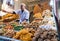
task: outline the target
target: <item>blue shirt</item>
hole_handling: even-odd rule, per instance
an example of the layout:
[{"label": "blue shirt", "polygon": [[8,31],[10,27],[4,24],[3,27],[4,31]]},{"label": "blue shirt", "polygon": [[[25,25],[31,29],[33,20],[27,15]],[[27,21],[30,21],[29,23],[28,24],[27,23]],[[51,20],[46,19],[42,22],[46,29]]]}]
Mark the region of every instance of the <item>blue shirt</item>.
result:
[{"label": "blue shirt", "polygon": [[15,11],[16,13],[20,15],[20,20],[19,18],[20,22],[22,22],[27,19],[28,19],[27,23],[28,21],[29,23],[29,15],[30,15],[28,10],[25,9],[23,12],[20,10]]}]

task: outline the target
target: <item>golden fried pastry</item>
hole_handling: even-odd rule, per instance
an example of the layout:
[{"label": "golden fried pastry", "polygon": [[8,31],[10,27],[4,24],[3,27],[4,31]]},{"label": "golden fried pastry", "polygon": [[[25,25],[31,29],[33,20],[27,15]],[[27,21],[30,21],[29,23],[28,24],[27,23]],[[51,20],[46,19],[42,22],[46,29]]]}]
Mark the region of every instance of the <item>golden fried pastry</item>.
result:
[{"label": "golden fried pastry", "polygon": [[39,12],[42,13],[42,9],[40,5],[39,7],[38,3],[37,5],[35,5],[33,12],[35,14]]},{"label": "golden fried pastry", "polygon": [[2,20],[5,21],[6,20],[11,21],[19,18],[20,17],[16,14],[11,14],[9,13],[7,14],[3,16],[2,15]]}]

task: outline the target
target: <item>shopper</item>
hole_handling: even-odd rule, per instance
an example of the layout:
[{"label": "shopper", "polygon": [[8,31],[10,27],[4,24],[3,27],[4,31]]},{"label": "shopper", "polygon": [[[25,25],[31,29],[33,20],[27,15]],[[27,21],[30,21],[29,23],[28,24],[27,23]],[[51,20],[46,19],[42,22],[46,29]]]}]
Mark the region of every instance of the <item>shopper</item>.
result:
[{"label": "shopper", "polygon": [[20,15],[19,23],[25,22],[24,21],[29,23],[29,14],[30,16],[28,9],[27,11],[26,6],[23,2],[22,4],[21,2],[20,9],[15,11],[16,13]]}]

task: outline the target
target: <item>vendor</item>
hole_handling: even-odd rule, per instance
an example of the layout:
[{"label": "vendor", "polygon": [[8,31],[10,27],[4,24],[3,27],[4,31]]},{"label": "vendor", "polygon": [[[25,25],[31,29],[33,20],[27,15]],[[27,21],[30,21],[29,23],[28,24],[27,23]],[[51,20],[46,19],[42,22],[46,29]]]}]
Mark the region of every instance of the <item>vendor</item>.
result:
[{"label": "vendor", "polygon": [[8,13],[12,13],[13,12],[14,0],[3,0],[3,2],[0,13],[0,16],[3,16],[7,14]]},{"label": "vendor", "polygon": [[16,10],[15,12],[20,15],[19,23],[26,22],[30,23],[29,22],[29,14],[30,16],[28,9],[27,11],[26,6],[23,2],[20,7],[20,10]]}]

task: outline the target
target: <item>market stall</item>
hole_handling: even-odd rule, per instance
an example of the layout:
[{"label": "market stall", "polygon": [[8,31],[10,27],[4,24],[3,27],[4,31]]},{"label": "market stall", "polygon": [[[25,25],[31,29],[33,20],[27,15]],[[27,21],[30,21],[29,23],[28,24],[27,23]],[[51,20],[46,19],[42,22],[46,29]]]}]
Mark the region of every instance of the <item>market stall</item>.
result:
[{"label": "market stall", "polygon": [[[16,20],[19,19],[20,16],[18,14],[15,14],[15,12],[11,13],[10,12],[4,12],[4,13],[6,13],[6,15],[0,16],[1,18],[0,18],[0,39],[1,41],[57,41],[58,40],[57,25],[56,25],[55,16],[54,15],[55,12],[54,13],[52,8],[53,6],[52,7],[49,4],[50,1],[49,0],[46,0],[46,1],[43,0],[43,1],[42,0],[40,1],[40,0],[37,0],[37,1],[35,0],[35,1],[27,1],[27,3],[26,3],[28,7],[28,8],[30,10],[31,13],[30,15],[32,15],[32,17],[30,16],[30,19],[34,19],[29,23],[26,22],[26,21],[23,21],[22,23],[19,23],[19,21]],[[33,3],[33,2],[35,2]],[[39,2],[41,2],[39,3]],[[28,3],[30,3],[28,4]],[[32,6],[31,5],[32,4]],[[32,7],[30,8],[30,7]],[[25,1],[24,2],[25,2]],[[35,3],[35,4],[34,4]],[[11,10],[12,11],[12,10]],[[3,12],[3,11],[2,11]]]}]

